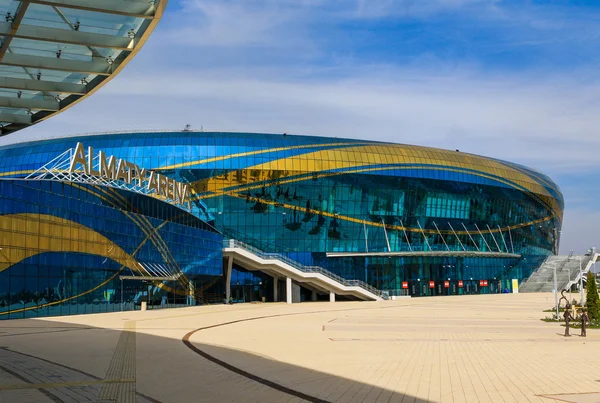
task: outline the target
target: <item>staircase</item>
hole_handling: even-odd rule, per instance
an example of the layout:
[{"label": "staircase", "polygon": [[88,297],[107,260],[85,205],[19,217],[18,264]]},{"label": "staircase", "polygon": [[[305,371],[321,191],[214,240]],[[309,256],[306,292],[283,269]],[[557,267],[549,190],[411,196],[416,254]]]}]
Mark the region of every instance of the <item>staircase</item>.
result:
[{"label": "staircase", "polygon": [[567,256],[549,256],[537,270],[525,281],[519,287],[519,292],[552,292],[554,289],[554,269],[556,269],[557,281],[558,290],[569,289],[575,284],[579,283],[580,273],[585,276],[590,269],[594,261],[598,258],[598,254],[590,255],[578,255],[574,256],[571,254]]},{"label": "staircase", "polygon": [[234,262],[250,271],[259,270],[275,277],[290,278],[299,283],[306,283],[314,288],[325,292],[351,296],[361,300],[372,301],[382,300],[382,292],[360,280],[347,280],[323,268],[315,266],[305,266],[283,255],[275,253],[267,253],[236,240],[224,240],[223,256],[233,258]]}]

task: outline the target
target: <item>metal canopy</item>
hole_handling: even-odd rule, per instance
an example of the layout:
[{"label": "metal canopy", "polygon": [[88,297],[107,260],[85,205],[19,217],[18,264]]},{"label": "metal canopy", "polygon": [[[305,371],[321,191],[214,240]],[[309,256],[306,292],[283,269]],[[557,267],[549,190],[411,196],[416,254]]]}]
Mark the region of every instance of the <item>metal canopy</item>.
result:
[{"label": "metal canopy", "polygon": [[120,281],[121,280],[126,280],[147,281],[176,281],[179,279],[175,277],[171,277],[149,276],[119,276]]},{"label": "metal canopy", "polygon": [[100,0],[102,1],[94,0],[32,0],[31,3],[83,10],[129,16],[144,18],[152,18],[157,9],[160,5],[158,0]]},{"label": "metal canopy", "polygon": [[112,35],[68,30],[63,29],[42,27],[22,24],[18,27],[18,31],[13,29],[13,24],[9,22],[0,22],[0,35],[4,36],[49,42],[90,46],[110,48],[124,50],[128,50],[132,48],[135,42],[135,38],[123,37],[117,37]]},{"label": "metal canopy", "polygon": [[118,278],[121,280],[155,281],[179,281],[183,274],[181,271],[173,267],[170,267],[164,264],[154,263],[139,263],[141,273],[145,272],[147,274],[131,275],[122,275]]},{"label": "metal canopy", "polygon": [[51,117],[89,96],[122,70],[141,48],[161,18],[169,0],[0,0],[0,136],[6,135]]}]

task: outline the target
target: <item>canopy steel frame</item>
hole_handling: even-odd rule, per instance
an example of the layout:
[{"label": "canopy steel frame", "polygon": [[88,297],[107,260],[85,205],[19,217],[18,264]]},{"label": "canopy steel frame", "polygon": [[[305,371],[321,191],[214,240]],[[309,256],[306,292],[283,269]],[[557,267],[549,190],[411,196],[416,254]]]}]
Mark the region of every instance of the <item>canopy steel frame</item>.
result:
[{"label": "canopy steel frame", "polygon": [[511,247],[512,252],[514,253],[514,246],[512,237],[510,227],[508,227],[509,239],[510,239]]},{"label": "canopy steel frame", "polygon": [[390,251],[391,253],[391,249],[389,240],[386,228],[385,222],[383,218],[381,218],[382,222],[382,224],[386,241],[389,253]]},{"label": "canopy steel frame", "polygon": [[493,234],[493,233],[489,225],[487,223],[486,226],[489,232],[492,237],[493,240],[496,245],[499,252],[501,252],[501,249]]},{"label": "canopy steel frame", "polygon": [[463,250],[464,251],[466,251],[466,249],[465,247],[458,236],[454,229],[450,223],[449,221],[448,224],[452,231],[459,243]]},{"label": "canopy steel frame", "polygon": [[485,244],[488,250],[489,251],[493,250],[491,249],[487,241],[481,231],[477,225],[478,224],[474,224],[477,230]]},{"label": "canopy steel frame", "polygon": [[434,221],[433,223],[434,225],[438,233],[438,234],[442,240],[447,250],[450,251],[450,249],[439,229],[436,223]]},{"label": "canopy steel frame", "polygon": [[500,235],[501,235],[504,246],[507,252],[509,252],[509,250],[506,242],[505,237],[499,225],[497,225]]},{"label": "canopy steel frame", "polygon": [[85,85],[60,82],[47,81],[7,77],[0,77],[0,88],[21,90],[58,93],[82,95],[86,94],[86,90]]},{"label": "canopy steel frame", "polygon": [[405,227],[402,220],[400,220],[400,223],[404,233],[405,238],[409,247],[409,249],[412,253],[413,250],[408,237],[407,234]]},{"label": "canopy steel frame", "polygon": [[[137,53],[144,44],[163,16],[168,0],[16,0],[18,4],[15,13],[6,17],[6,22],[0,21],[0,65],[21,68],[30,79],[21,76],[11,68],[0,72],[0,88],[15,90],[15,98],[8,96],[0,100],[0,106],[11,108],[0,113],[0,137],[40,122],[65,110],[91,95],[119,73]],[[63,9],[83,10],[100,15],[105,19],[123,20],[122,16],[132,17],[132,28],[125,37],[122,30],[114,35],[105,32],[86,30],[69,20]],[[69,59],[69,55],[58,50],[55,57],[43,56],[33,51],[38,46],[12,47],[14,38],[34,44],[51,43],[88,47],[92,57],[87,60]],[[66,29],[35,18],[29,19],[28,12],[33,14],[31,4],[53,9],[64,23]],[[44,75],[46,70],[59,72],[60,79],[68,82],[51,82]],[[20,95],[25,92],[34,92],[26,97]],[[52,104],[51,98],[55,98],[58,105]],[[83,76],[74,78],[70,73]],[[110,49],[108,53],[100,49]],[[75,82],[81,79],[81,84]]]},{"label": "canopy steel frame", "polygon": [[31,115],[24,115],[12,114],[0,113],[0,122],[5,122],[13,124],[27,125],[31,125],[32,119]]},{"label": "canopy steel frame", "polygon": [[470,233],[467,229],[464,223],[461,223],[465,231],[473,243],[473,244],[477,250],[478,251],[480,251],[480,249],[479,247],[472,237]]},{"label": "canopy steel frame", "polygon": [[116,61],[110,63],[106,60],[97,58],[91,61],[85,61],[33,56],[29,55],[11,53],[5,55],[0,62],[3,65],[32,68],[46,70],[54,70],[66,72],[90,74],[109,76],[118,68],[120,63]]},{"label": "canopy steel frame", "polygon": [[12,98],[0,96],[0,107],[20,109],[37,110],[58,111],[60,108],[59,102],[54,99],[36,98]]},{"label": "canopy steel frame", "polygon": [[26,0],[27,1],[21,1],[14,16],[9,29],[6,37],[2,40],[2,44],[0,47],[0,60],[2,60],[6,53],[11,43],[13,36],[10,35],[16,33],[20,25],[31,2]]},{"label": "canopy steel frame", "polygon": [[117,0],[31,0],[30,3],[83,10],[87,11],[128,16],[143,18],[153,18],[160,3],[166,3],[166,0],[159,1],[155,0],[146,1],[134,0],[121,1]]},{"label": "canopy steel frame", "polygon": [[430,251],[432,251],[432,249],[428,241],[427,236],[426,236],[422,227],[419,221],[417,219],[417,223],[419,227],[420,228],[423,235],[425,241]]},{"label": "canopy steel frame", "polygon": [[13,23],[5,22],[0,22],[0,36],[47,42],[53,42],[67,44],[117,49],[120,50],[132,50],[135,42],[133,38],[79,31],[45,27],[21,24],[16,30]]},{"label": "canopy steel frame", "polygon": [[149,276],[119,276],[120,281],[121,280],[128,280],[149,281],[176,281],[179,280],[175,277],[171,277]]}]

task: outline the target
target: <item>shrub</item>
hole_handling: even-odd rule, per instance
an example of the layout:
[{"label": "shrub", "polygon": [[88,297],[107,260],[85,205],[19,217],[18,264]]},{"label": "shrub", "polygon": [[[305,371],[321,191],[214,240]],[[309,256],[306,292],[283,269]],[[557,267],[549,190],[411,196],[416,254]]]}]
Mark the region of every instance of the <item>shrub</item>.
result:
[{"label": "shrub", "polygon": [[591,321],[600,320],[600,297],[598,293],[598,288],[596,283],[594,274],[590,271],[588,272],[587,285],[587,296],[586,303],[589,317]]}]

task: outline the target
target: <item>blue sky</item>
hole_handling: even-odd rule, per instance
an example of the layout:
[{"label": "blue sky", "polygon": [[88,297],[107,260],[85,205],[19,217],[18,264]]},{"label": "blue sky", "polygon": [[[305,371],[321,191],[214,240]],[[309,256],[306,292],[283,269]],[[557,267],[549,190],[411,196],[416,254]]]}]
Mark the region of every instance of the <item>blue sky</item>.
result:
[{"label": "blue sky", "polygon": [[99,131],[139,129],[181,129],[188,123],[197,129],[234,131],[281,132],[370,139],[449,148],[510,160],[540,169],[552,177],[562,189],[567,203],[560,252],[582,252],[591,246],[600,247],[600,113],[600,1],[407,0],[170,0],[165,17],[142,51],[121,74],[91,98],[56,117],[13,136],[0,139],[1,144],[25,138],[38,138]]}]

